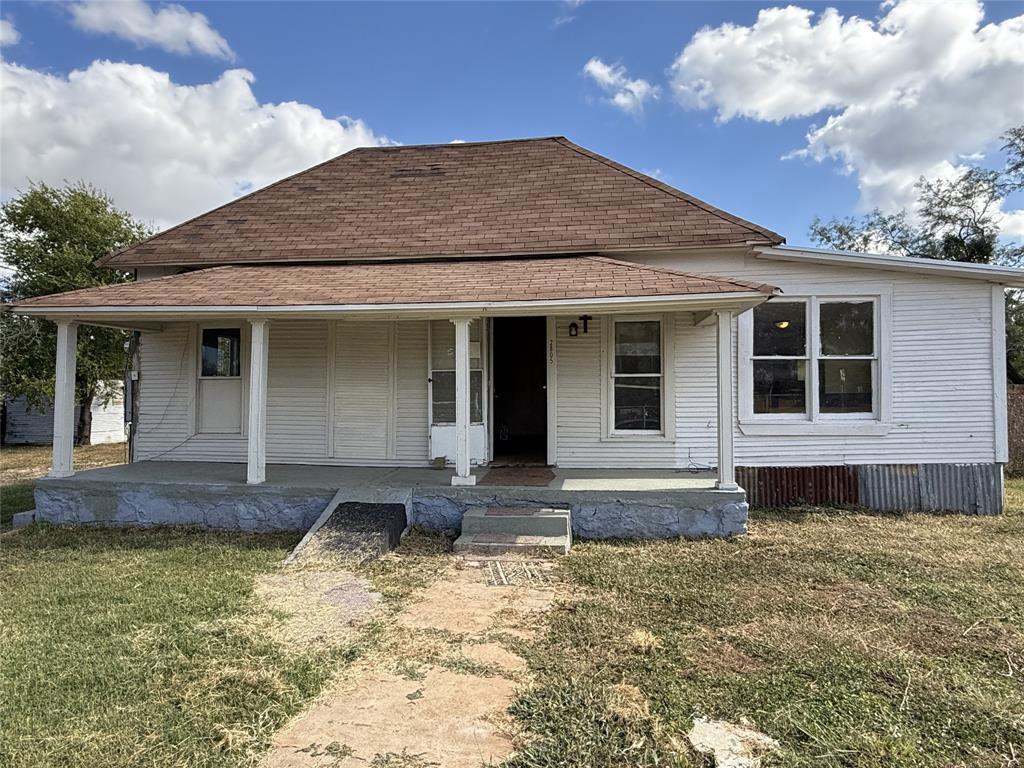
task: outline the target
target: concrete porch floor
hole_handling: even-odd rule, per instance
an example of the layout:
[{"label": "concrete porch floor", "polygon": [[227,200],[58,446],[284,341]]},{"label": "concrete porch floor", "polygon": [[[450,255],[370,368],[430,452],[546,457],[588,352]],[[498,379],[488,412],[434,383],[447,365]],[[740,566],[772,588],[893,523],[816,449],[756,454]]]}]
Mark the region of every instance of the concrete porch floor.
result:
[{"label": "concrete porch floor", "polygon": [[[317,465],[267,464],[267,482],[261,487],[328,488],[397,488],[450,488],[454,470],[413,467],[348,467]],[[545,486],[531,486],[552,490],[574,492],[665,492],[689,490],[713,490],[716,477],[713,472],[693,472],[686,470],[599,469],[571,469],[551,468],[555,478]],[[86,482],[99,481],[125,483],[246,486],[246,468],[244,464],[212,462],[145,461],[136,463],[84,470],[61,482]],[[478,481],[483,481],[491,470],[487,467],[478,467],[473,469]],[[487,488],[513,487],[492,485]]]}]

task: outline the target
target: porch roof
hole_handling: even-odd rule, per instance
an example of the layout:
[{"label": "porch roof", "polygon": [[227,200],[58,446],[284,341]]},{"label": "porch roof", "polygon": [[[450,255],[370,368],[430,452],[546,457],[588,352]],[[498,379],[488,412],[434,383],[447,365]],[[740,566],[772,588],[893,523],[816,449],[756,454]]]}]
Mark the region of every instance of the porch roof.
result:
[{"label": "porch roof", "polygon": [[752,306],[779,292],[772,286],[719,277],[690,274],[598,256],[560,257],[526,259],[394,262],[303,265],[246,265],[215,267],[144,281],[91,288],[29,299],[13,304],[15,311],[37,315],[128,315],[154,317],[194,314],[287,312],[295,310],[333,312],[415,310],[517,310],[583,306],[687,303],[696,307],[704,300],[716,306]]}]

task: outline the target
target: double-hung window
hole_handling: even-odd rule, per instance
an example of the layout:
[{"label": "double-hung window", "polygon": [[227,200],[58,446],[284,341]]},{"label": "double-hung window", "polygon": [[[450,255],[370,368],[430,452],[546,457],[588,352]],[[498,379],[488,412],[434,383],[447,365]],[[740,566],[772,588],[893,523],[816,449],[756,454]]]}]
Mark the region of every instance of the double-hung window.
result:
[{"label": "double-hung window", "polygon": [[849,420],[874,420],[880,418],[879,375],[879,301],[877,297],[820,297],[768,301],[752,310],[748,390],[750,399],[743,410],[751,420],[770,422],[823,422]]},{"label": "double-hung window", "polygon": [[662,322],[656,319],[616,320],[612,321],[613,347],[611,358],[612,430],[616,433],[663,433],[663,403],[664,399],[662,347]]}]

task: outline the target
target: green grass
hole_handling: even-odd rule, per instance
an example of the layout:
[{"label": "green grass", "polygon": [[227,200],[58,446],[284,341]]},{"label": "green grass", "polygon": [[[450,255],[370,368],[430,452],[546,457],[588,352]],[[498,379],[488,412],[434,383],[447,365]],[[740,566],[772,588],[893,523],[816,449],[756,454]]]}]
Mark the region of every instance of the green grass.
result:
[{"label": "green grass", "polygon": [[34,485],[33,481],[0,486],[0,530],[10,527],[14,515],[21,512],[30,510],[34,508],[34,500],[33,495]]},{"label": "green grass", "polygon": [[1024,481],[1009,482],[1010,510],[999,519],[956,516],[890,516],[820,511],[755,513],[748,538],[730,541],[581,544],[561,564],[561,575],[579,595],[551,613],[546,634],[527,652],[537,683],[516,701],[511,711],[524,731],[521,748],[508,767],[702,765],[686,748],[685,734],[698,713],[736,722],[745,717],[783,744],[783,752],[770,764],[786,766],[1019,766],[1024,750]]},{"label": "green grass", "polygon": [[336,668],[331,658],[353,651],[345,648],[310,656],[284,647],[260,630],[252,600],[254,577],[275,567],[295,542],[296,536],[227,534],[174,529],[152,530],[32,527],[4,535],[0,547],[0,628],[0,765],[37,766],[235,766],[252,764],[277,728],[317,692]]}]

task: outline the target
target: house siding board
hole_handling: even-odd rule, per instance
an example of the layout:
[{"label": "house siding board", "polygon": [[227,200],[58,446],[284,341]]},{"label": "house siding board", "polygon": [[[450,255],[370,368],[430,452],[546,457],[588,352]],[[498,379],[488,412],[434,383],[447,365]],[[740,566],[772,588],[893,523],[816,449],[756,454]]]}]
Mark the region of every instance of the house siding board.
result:
[{"label": "house siding board", "polygon": [[326,321],[271,323],[269,338],[267,410],[267,458],[271,463],[325,458],[327,441],[327,374],[328,358]]},{"label": "house siding board", "polygon": [[335,413],[334,454],[336,459],[356,463],[379,463],[390,459],[390,432],[393,422],[391,340],[392,322],[339,322],[336,332]]},{"label": "house siding board", "polygon": [[427,321],[402,321],[397,323],[397,341],[396,424],[395,433],[396,447],[394,460],[397,464],[416,466],[425,464],[429,458],[428,410],[427,369]]}]

